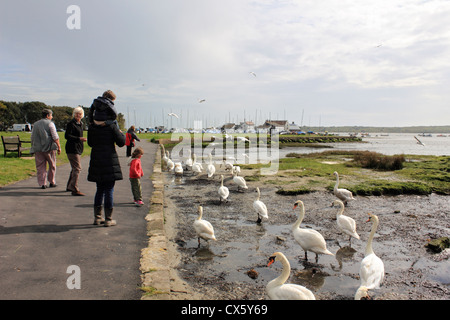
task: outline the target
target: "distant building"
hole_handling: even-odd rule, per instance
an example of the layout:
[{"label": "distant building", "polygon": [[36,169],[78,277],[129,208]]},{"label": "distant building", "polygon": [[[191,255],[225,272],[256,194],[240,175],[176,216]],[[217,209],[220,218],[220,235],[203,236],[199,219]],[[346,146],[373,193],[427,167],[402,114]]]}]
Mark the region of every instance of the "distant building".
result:
[{"label": "distant building", "polygon": [[234,132],[235,128],[235,124],[233,123],[228,123],[224,124],[221,128],[221,131],[224,132],[230,133]]},{"label": "distant building", "polygon": [[288,125],[288,131],[292,132],[296,132],[301,131],[301,130],[300,126],[299,126],[293,122],[289,124]]},{"label": "distant building", "polygon": [[283,131],[288,131],[288,125],[289,125],[287,120],[266,120],[264,124],[262,125],[265,127],[274,130],[274,129],[280,132]]},{"label": "distant building", "polygon": [[246,122],[241,122],[240,124],[235,126],[235,131],[241,132],[245,133],[254,131],[255,130],[255,126],[253,122],[251,121],[244,121]]}]

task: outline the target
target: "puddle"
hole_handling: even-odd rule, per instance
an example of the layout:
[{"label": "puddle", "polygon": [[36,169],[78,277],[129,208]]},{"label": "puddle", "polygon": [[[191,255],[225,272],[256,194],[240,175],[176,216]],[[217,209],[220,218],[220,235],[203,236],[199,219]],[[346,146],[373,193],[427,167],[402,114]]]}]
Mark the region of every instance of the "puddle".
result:
[{"label": "puddle", "polygon": [[[386,274],[385,281],[381,289],[371,291],[373,299],[449,299],[450,270],[448,258],[441,261],[434,261],[433,256],[424,246],[428,239],[448,235],[450,225],[448,197],[435,195],[428,196],[358,197],[343,212],[355,219],[361,240],[353,239],[349,248],[348,236],[339,232],[336,223],[337,208],[329,206],[335,198],[331,193],[321,192],[298,196],[283,196],[275,194],[276,188],[270,185],[259,185],[255,182],[248,182],[249,189],[239,193],[229,174],[218,170],[211,180],[204,175],[174,178],[173,174],[165,173],[166,181],[165,195],[166,201],[165,213],[174,215],[174,238],[169,240],[177,243],[181,259],[178,269],[179,275],[199,292],[208,292],[207,299],[267,299],[264,286],[281,273],[282,267],[279,262],[267,267],[268,257],[277,250],[284,253],[291,265],[291,275],[288,282],[301,284],[313,291],[317,299],[352,300],[359,285],[359,269],[371,227],[371,223],[366,223],[369,211],[379,216],[380,225],[373,242],[374,251],[384,261]],[[320,232],[326,240],[328,249],[336,256],[320,255],[316,264],[314,253],[308,252],[308,262],[303,261],[304,253],[293,237],[291,227],[297,218],[297,212],[292,209],[294,202],[299,199],[305,203],[306,214],[301,227],[314,229]],[[206,242],[202,239],[200,248],[192,225],[197,215],[197,207],[203,205],[203,218],[214,226],[217,241]],[[261,189],[261,199],[269,209],[269,220],[257,225],[257,216],[252,207],[257,195],[256,186]],[[224,185],[230,189],[229,201],[221,204],[217,192],[222,172],[225,176]]]}]

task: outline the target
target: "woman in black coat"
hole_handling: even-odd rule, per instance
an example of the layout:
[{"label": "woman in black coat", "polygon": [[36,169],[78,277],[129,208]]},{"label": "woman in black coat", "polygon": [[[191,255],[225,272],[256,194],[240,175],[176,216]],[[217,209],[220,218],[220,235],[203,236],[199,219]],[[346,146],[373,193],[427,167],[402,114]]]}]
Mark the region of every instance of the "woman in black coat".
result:
[{"label": "woman in black coat", "polygon": [[84,116],[84,110],[80,107],[76,107],[73,111],[73,117],[71,121],[67,124],[65,133],[65,137],[67,140],[65,147],[66,153],[70,163],[72,169],[70,173],[66,188],[66,191],[71,191],[73,196],[84,196],[78,188],[78,181],[80,173],[82,169],[81,164],[81,156],[83,152],[84,148],[84,144],[87,140],[83,135],[83,125],[81,120]]},{"label": "woman in black coat", "polygon": [[[125,145],[125,135],[119,129],[116,124],[105,125],[105,122],[97,122],[90,125],[88,129],[88,145],[92,148],[89,168],[88,173],[88,181],[96,182],[97,186],[97,190],[94,200],[94,224],[98,225],[102,223],[106,226],[111,226],[116,225],[116,221],[112,220],[113,202],[113,196],[115,181],[123,179],[122,173],[118,156],[116,152],[115,145],[122,147]],[[104,204],[105,216],[105,220],[102,219],[102,204]]]}]

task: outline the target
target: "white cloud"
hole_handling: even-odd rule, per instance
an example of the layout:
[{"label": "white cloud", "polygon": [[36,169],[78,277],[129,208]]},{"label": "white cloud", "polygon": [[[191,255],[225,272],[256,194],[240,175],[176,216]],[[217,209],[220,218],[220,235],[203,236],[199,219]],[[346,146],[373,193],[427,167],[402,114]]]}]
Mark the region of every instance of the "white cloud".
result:
[{"label": "white cloud", "polygon": [[[445,84],[448,84],[449,70],[450,28],[446,27],[450,14],[450,1],[391,0],[361,1],[339,0],[313,1],[259,0],[255,1],[181,0],[153,1],[136,0],[128,1],[76,1],[81,10],[81,30],[71,31],[66,28],[68,2],[47,0],[36,2],[7,0],[0,3],[0,68],[9,71],[0,75],[2,99],[20,101],[38,99],[49,104],[87,105],[106,88],[118,92],[118,106],[124,110],[132,106],[146,114],[149,108],[159,115],[161,108],[191,110],[191,114],[205,114],[220,118],[247,110],[247,117],[260,111],[261,115],[286,114],[299,123],[301,110],[315,119],[330,114],[335,123],[345,124],[367,117],[375,125],[400,125],[379,112],[368,117],[361,105],[391,111],[395,108],[400,113],[429,104],[441,111],[446,97]],[[402,125],[420,124],[424,115],[409,115]],[[446,123],[445,117],[431,115],[427,122]],[[197,99],[207,97],[207,104],[198,105]],[[334,111],[345,106],[346,114]],[[257,78],[250,75],[249,71],[256,72]]]}]

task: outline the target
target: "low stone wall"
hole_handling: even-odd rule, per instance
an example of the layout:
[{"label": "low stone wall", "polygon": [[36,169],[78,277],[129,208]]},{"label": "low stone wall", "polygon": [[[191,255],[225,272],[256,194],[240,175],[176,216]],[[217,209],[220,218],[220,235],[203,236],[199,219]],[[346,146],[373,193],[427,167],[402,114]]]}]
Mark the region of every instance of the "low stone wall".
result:
[{"label": "low stone wall", "polygon": [[147,234],[149,238],[148,246],[141,250],[140,268],[142,273],[142,289],[144,293],[142,299],[146,300],[163,299],[167,299],[167,295],[170,294],[170,270],[168,254],[168,243],[166,234],[164,228],[164,182],[161,167],[161,147],[159,146],[156,153],[152,176],[153,190],[152,196],[150,200],[150,207],[149,212],[145,218],[147,222]]}]

